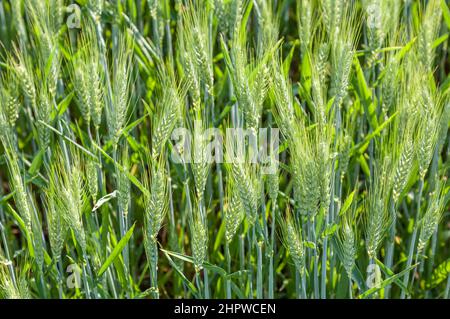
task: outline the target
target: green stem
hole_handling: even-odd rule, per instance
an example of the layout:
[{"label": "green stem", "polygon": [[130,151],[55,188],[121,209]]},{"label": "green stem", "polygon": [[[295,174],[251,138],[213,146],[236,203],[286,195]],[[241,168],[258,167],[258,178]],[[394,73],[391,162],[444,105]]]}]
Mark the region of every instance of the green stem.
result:
[{"label": "green stem", "polygon": [[108,267],[107,272],[107,277],[109,281],[112,291],[114,299],[117,299],[118,297],[116,290],[116,289],[113,276],[112,275],[111,271]]},{"label": "green stem", "polygon": [[205,268],[203,268],[204,282],[205,297],[206,299],[210,299],[209,279],[208,274],[208,270]]},{"label": "green stem", "polygon": [[325,236],[323,242],[322,257],[321,276],[321,299],[326,299],[326,279],[327,273],[326,275],[327,256],[328,242],[328,238],[329,237]]},{"label": "green stem", "polygon": [[[422,261],[422,259],[419,255],[419,253],[416,254],[415,262],[414,264],[418,265],[418,263],[420,263],[422,264],[423,259]],[[412,276],[410,285],[413,286],[414,284],[415,278],[414,274],[414,270],[413,269],[413,274]],[[421,272],[420,269],[419,264],[418,269],[419,267],[419,273]]]},{"label": "green stem", "polygon": [[63,269],[62,262],[60,257],[57,257],[56,266],[57,271],[58,275],[58,289],[59,299],[63,299],[63,275],[62,277]]},{"label": "green stem", "polygon": [[301,273],[302,292],[302,297],[303,299],[307,299],[306,286],[306,274],[304,270]]},{"label": "green stem", "polygon": [[295,276],[295,285],[296,295],[298,299],[301,299],[302,297],[302,292],[300,270],[298,269],[296,269]]},{"label": "green stem", "polygon": [[[321,299],[326,299],[326,291],[327,267],[327,263],[328,241],[328,237],[326,234],[323,240],[322,255],[321,276]],[[325,230],[328,228],[330,216],[332,216],[334,211],[334,205],[333,201],[334,193],[334,187],[333,187],[331,192],[332,196],[332,201],[330,206],[330,210],[331,211],[326,214],[325,226]]]},{"label": "green stem", "polygon": [[[199,207],[200,207],[201,217],[206,229],[206,234],[208,234],[207,219],[207,215],[205,203],[204,195],[202,195],[199,200],[200,200]],[[210,298],[209,278],[208,274],[208,270],[205,268],[203,268],[203,272],[204,278],[203,277],[204,283],[204,290],[205,298],[208,299]],[[208,258],[208,253],[206,256],[206,261]]]},{"label": "green stem", "polygon": [[[245,245],[244,236],[242,233],[239,237],[239,256],[240,270],[241,272],[245,271]],[[241,286],[244,286],[244,282],[241,278]],[[243,276],[239,277],[242,278],[242,277]]]},{"label": "green stem", "polygon": [[[123,209],[119,204],[118,211],[119,226],[120,234],[120,238],[124,238],[127,230],[126,229],[127,224],[126,217],[124,213]],[[129,277],[129,256],[128,243],[126,243],[124,248],[122,252],[124,266],[124,270],[126,278],[128,279]],[[113,145],[113,160],[115,164],[116,181],[116,185],[119,185],[120,174],[118,166],[116,165],[117,161],[117,145]],[[127,294],[128,296],[128,291]]]},{"label": "green stem", "polygon": [[47,287],[45,282],[44,281],[44,273],[42,269],[39,269],[38,274],[39,272],[38,277],[39,275],[41,290],[42,288],[43,299],[47,299],[48,298],[47,293]]},{"label": "green stem", "polygon": [[152,255],[150,269],[150,281],[152,293],[154,299],[159,299],[158,281],[157,277],[158,261],[158,249],[156,239],[154,242],[149,245],[152,245]]},{"label": "green stem", "polygon": [[199,272],[196,272],[195,275],[195,280],[198,292],[199,292],[199,298],[203,298],[201,294],[202,289],[201,285],[200,276]]},{"label": "green stem", "polygon": [[[408,257],[405,269],[411,267],[414,253],[416,239],[418,231],[418,227],[415,227],[412,235],[409,247]],[[410,274],[408,273],[404,275],[403,280],[403,284],[406,288],[408,286]],[[406,295],[405,290],[402,290],[401,295],[401,299],[404,299]]]},{"label": "green stem", "polygon": [[[428,280],[431,280],[432,272],[432,271],[434,267],[434,261],[436,253],[437,239],[437,229],[433,234],[431,242],[431,252],[429,258],[428,257],[427,276]],[[425,298],[429,298],[430,296],[430,292],[428,289],[425,294]]]},{"label": "green stem", "polygon": [[[367,270],[367,275],[369,279],[372,275],[373,277],[373,271],[375,270],[376,272],[378,266],[377,266],[373,257],[370,257],[369,262],[369,264]],[[371,299],[375,299],[378,295],[378,291],[370,296]],[[378,285],[379,283],[377,276],[375,278],[375,285]],[[370,286],[369,286],[368,288],[374,288]]]}]

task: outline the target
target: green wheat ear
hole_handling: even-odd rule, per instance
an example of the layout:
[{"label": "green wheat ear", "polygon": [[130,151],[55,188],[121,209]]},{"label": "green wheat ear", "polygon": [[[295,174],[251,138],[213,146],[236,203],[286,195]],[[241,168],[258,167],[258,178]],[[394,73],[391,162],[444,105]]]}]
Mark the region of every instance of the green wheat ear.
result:
[{"label": "green wheat ear", "polygon": [[440,24],[442,13],[441,7],[439,1],[436,0],[428,1],[422,22],[422,24],[420,27],[418,38],[418,53],[420,61],[429,73],[432,70],[434,61],[435,51],[433,47],[433,43],[439,34]]},{"label": "green wheat ear", "polygon": [[131,186],[130,181],[128,177],[128,172],[130,168],[130,163],[129,152],[127,143],[123,143],[124,145],[120,147],[120,160],[122,168],[117,170],[117,175],[118,173],[117,179],[118,203],[119,209],[122,214],[126,216],[128,214],[131,195]]},{"label": "green wheat ear", "polygon": [[413,157],[413,145],[410,140],[406,140],[401,153],[400,157],[396,166],[394,178],[393,191],[393,195],[394,201],[398,201],[399,198],[407,182],[411,168]]},{"label": "green wheat ear", "polygon": [[64,222],[63,216],[64,212],[64,208],[60,200],[57,196],[57,192],[56,187],[58,187],[57,180],[58,176],[56,171],[55,173],[54,168],[50,173],[49,185],[46,196],[46,202],[47,220],[50,242],[50,246],[52,253],[52,255],[55,260],[59,260],[63,251],[63,247],[67,230],[67,226]]},{"label": "green wheat ear", "polygon": [[[205,7],[191,1],[188,6],[183,11],[178,28],[180,36],[179,41],[182,56],[181,57],[187,71],[187,76],[191,83],[191,88],[194,93],[194,101],[198,101],[200,88],[199,83],[204,83],[209,95],[214,95],[213,89],[214,81],[213,62],[211,43],[209,37],[210,31],[209,31],[207,11]],[[197,103],[196,108],[200,107]]]},{"label": "green wheat ear", "polygon": [[33,71],[31,66],[31,62],[29,56],[25,56],[18,48],[16,48],[13,60],[14,70],[16,74],[17,80],[19,81],[21,89],[25,97],[29,100],[31,104],[34,104],[36,99],[36,90],[33,75],[32,77]]},{"label": "green wheat ear", "polygon": [[209,172],[210,167],[210,163],[208,157],[208,150],[207,146],[208,144],[207,137],[203,135],[206,129],[207,129],[205,125],[201,120],[197,120],[194,125],[194,128],[192,133],[191,160],[191,165],[192,171],[194,178],[195,187],[197,196],[199,200],[202,200]]},{"label": "green wheat ear", "polygon": [[21,108],[20,97],[20,89],[19,91],[20,84],[15,76],[11,70],[7,70],[3,75],[0,81],[0,96],[2,108],[2,112],[6,115],[6,118],[10,127],[13,128],[19,116],[19,112]]},{"label": "green wheat ear", "polygon": [[91,120],[96,128],[98,129],[101,123],[102,117],[102,113],[104,106],[104,92],[106,89],[104,86],[104,71],[101,65],[100,51],[97,40],[94,28],[91,23],[85,23],[81,34],[78,39],[78,50],[72,53],[72,58],[70,62],[70,74],[76,95],[81,114],[88,126]]},{"label": "green wheat ear", "polygon": [[19,165],[20,165],[19,159],[12,144],[10,137],[2,135],[1,137],[2,143],[5,149],[6,159],[10,176],[10,182],[12,189],[14,192],[14,200],[18,209],[19,214],[23,220],[27,231],[31,231],[32,223],[30,200],[27,188],[24,179],[23,175],[23,171]]}]

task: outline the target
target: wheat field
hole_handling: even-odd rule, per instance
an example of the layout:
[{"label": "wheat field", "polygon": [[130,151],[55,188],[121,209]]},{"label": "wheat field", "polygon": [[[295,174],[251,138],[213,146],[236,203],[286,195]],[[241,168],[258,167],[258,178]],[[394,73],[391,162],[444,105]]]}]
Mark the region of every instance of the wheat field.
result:
[{"label": "wheat field", "polygon": [[450,184],[447,180],[449,170],[450,76],[450,3],[446,0],[51,0],[0,0],[0,298],[102,299],[107,298],[272,298],[331,299],[450,298]]}]

